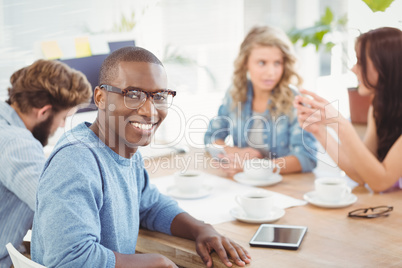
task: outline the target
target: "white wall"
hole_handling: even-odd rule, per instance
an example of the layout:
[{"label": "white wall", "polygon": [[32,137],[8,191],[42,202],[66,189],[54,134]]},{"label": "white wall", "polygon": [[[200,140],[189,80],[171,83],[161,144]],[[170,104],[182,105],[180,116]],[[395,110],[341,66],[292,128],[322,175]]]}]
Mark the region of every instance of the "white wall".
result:
[{"label": "white wall", "polygon": [[[271,24],[282,28],[286,31],[296,24],[298,28],[310,26],[317,20],[326,4],[335,5],[346,2],[348,7],[350,26],[365,30],[382,25],[392,25],[400,27],[402,0],[395,0],[387,13],[372,14],[361,0],[341,0],[331,1],[309,0],[285,0],[281,1],[271,0],[154,0],[150,1],[132,0],[72,0],[68,1],[58,0],[0,0],[0,99],[6,99],[9,76],[16,70],[30,63],[38,57],[37,43],[44,40],[93,34],[102,35],[114,40],[118,38],[135,39],[137,44],[150,50],[163,60],[166,46],[176,49],[183,56],[195,60],[201,67],[194,65],[180,65],[168,62],[165,66],[169,77],[169,87],[179,92],[174,102],[181,108],[187,120],[196,116],[210,118],[215,115],[224,93],[230,85],[234,60],[238,52],[240,43],[250,27],[256,24]],[[303,48],[297,47],[300,63],[299,69],[305,81],[304,87],[318,92],[331,99],[342,99],[342,104],[347,102],[345,83],[340,81],[350,81],[343,78],[318,78],[319,70],[318,57],[314,46]],[[174,140],[181,135],[180,128],[205,127],[202,119],[191,121],[193,125],[176,126],[180,118],[179,113],[171,113],[156,137]],[[120,21],[121,14],[130,15],[132,10],[136,11],[137,25],[134,31],[126,33],[109,33],[114,25]],[[215,75],[215,84],[208,76],[206,69]],[[192,138],[197,142],[202,140],[202,133]],[[348,45],[353,51],[353,41]],[[328,81],[333,84],[327,86]]]}]

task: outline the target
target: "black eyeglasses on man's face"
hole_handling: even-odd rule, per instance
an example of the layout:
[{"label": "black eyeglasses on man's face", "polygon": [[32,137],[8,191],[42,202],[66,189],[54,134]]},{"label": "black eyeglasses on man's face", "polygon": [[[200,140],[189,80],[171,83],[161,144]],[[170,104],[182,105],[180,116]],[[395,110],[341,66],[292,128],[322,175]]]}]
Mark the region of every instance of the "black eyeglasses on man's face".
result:
[{"label": "black eyeglasses on man's face", "polygon": [[348,217],[368,218],[374,218],[388,216],[393,209],[393,207],[391,206],[379,206],[377,207],[363,208],[354,210],[348,213]]},{"label": "black eyeglasses on man's face", "polygon": [[152,101],[155,106],[155,108],[164,110],[169,108],[173,102],[173,98],[176,94],[176,91],[168,90],[169,89],[163,90],[158,90],[153,92],[149,92],[144,90],[140,88],[133,87],[129,87],[125,89],[122,89],[108,85],[103,84],[98,87],[105,89],[109,92],[112,92],[122,94],[124,97],[124,102],[126,107],[130,109],[138,109],[146,102],[147,98],[151,97]]}]

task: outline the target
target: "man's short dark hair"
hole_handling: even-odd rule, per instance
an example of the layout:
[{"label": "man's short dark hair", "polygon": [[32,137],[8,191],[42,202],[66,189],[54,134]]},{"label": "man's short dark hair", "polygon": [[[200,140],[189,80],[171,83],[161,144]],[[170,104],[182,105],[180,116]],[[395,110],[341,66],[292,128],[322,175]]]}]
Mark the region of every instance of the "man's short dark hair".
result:
[{"label": "man's short dark hair", "polygon": [[105,60],[102,64],[100,71],[99,81],[99,85],[104,84],[109,84],[112,80],[116,78],[118,74],[118,64],[121,62],[147,62],[157,64],[163,66],[162,62],[151,52],[143,48],[139,47],[129,46],[130,47],[125,47],[117,50],[110,54]]}]

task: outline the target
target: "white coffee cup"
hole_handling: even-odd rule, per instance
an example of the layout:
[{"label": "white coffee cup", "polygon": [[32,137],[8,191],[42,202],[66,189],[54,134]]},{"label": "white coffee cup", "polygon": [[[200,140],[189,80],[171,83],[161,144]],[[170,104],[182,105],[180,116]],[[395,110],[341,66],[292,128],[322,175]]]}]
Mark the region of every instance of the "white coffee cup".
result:
[{"label": "white coffee cup", "polygon": [[351,188],[348,187],[346,179],[342,178],[330,177],[324,178],[319,178],[315,180],[315,188],[317,195],[319,199],[325,202],[334,203],[340,202],[346,195],[351,193]]},{"label": "white coffee cup", "polygon": [[[248,178],[256,180],[269,180],[272,176],[277,174],[280,172],[280,168],[275,165],[271,160],[263,159],[253,159],[245,161],[243,169],[245,176]],[[276,171],[274,172],[275,167]]]},{"label": "white coffee cup", "polygon": [[204,178],[203,173],[196,170],[186,170],[175,173],[174,176],[175,185],[180,192],[185,193],[197,193],[202,187],[204,182]]},{"label": "white coffee cup", "polygon": [[248,217],[256,219],[263,218],[268,215],[270,210],[273,205],[273,194],[270,192],[262,190],[253,191],[240,195],[235,196],[235,200],[238,204],[244,211]]}]

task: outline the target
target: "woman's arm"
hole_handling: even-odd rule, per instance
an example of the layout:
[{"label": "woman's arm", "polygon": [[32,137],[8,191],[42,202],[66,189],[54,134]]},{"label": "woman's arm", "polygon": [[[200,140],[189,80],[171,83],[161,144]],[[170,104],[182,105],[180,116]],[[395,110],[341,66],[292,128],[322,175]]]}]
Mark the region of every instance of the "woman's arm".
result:
[{"label": "woman's arm", "polygon": [[353,127],[348,121],[347,123],[343,122],[340,126],[339,135],[340,141],[342,145],[341,148],[349,157],[351,163],[360,177],[368,184],[373,191],[378,192],[384,191],[390,188],[398,179],[402,177],[402,167],[401,163],[402,153],[402,134],[396,141],[388,152],[382,163],[376,158],[359,138],[356,132],[355,133]]},{"label": "woman's arm", "polygon": [[296,156],[290,155],[291,156],[287,156],[278,158],[272,160],[275,165],[280,168],[280,174],[286,174],[300,172],[302,171],[302,167],[300,163],[300,162]]},{"label": "woman's arm", "polygon": [[[338,141],[332,136],[326,126],[313,134],[323,147],[325,151],[339,167],[342,170],[353,180],[359,184],[363,185],[365,183],[356,171],[354,167],[351,163],[348,155],[344,151],[340,149],[340,145]],[[337,132],[338,127],[334,127],[335,132],[338,136],[338,130]]]},{"label": "woman's arm", "polygon": [[336,110],[324,99],[310,92],[309,92],[314,99],[321,108],[321,110],[318,110],[310,104],[304,105],[311,100],[310,98],[296,97],[294,104],[298,111],[298,118],[300,126],[305,130],[313,134],[323,147],[325,151],[339,167],[341,169],[353,180],[361,185],[365,183],[364,181],[357,172],[349,159],[349,155],[346,154],[344,150],[341,150],[341,145],[328,130],[330,127],[333,131],[337,138],[339,135],[339,123],[334,119],[338,117],[338,120],[344,119],[340,113]]},{"label": "woman's arm", "polygon": [[[339,142],[337,159],[334,153],[336,145],[331,141],[326,148],[332,158],[339,163],[339,167],[345,171],[352,179],[360,179],[368,184],[374,192],[379,192],[389,189],[402,175],[402,165],[399,163],[402,156],[402,136],[396,141],[389,151],[383,162],[380,162],[372,152],[373,146],[369,149],[360,139],[350,122],[341,116],[337,110],[324,99],[311,92],[303,90],[302,93],[312,96],[314,98],[298,97],[295,101],[299,115],[299,120],[308,123],[318,123],[321,127],[313,127],[313,131],[318,131],[324,126],[328,126],[338,132]],[[368,135],[366,141],[371,146],[370,142],[373,138]],[[311,106],[311,108],[298,104],[300,101]]]}]

